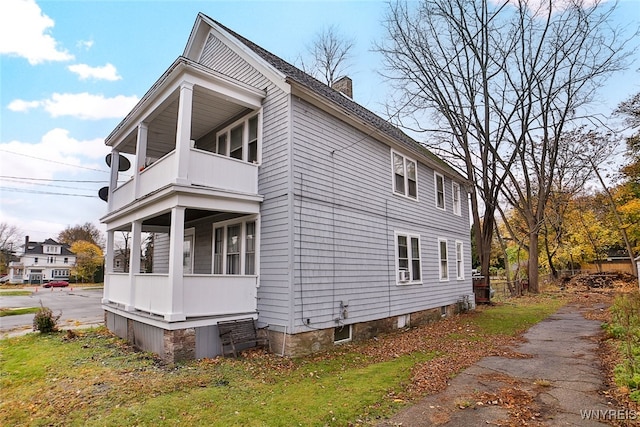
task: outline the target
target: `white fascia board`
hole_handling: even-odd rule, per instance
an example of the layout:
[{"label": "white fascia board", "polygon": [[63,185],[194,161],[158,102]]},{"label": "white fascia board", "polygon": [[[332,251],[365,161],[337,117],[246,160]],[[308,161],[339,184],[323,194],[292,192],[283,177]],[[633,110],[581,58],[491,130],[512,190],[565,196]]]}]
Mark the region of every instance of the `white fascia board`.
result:
[{"label": "white fascia board", "polygon": [[[197,27],[197,32],[189,41],[185,51],[192,60],[194,53],[198,53],[197,60],[198,60],[208,37],[209,32],[211,32],[242,58],[255,68],[285,93],[291,93],[291,86],[286,82],[287,76],[271,65],[243,43],[204,15],[199,14],[194,29]],[[207,24],[210,29],[205,36],[200,28],[203,24],[197,21],[202,21]],[[198,43],[202,43],[202,46],[197,46]]]},{"label": "white fascia board", "polygon": [[106,145],[116,147],[156,110],[173,93],[177,90],[183,82],[192,83],[205,88],[219,94],[223,99],[227,99],[253,109],[261,108],[262,101],[266,96],[266,92],[230,78],[191,61],[181,56],[171,66],[155,83],[138,103],[109,136],[105,140]]},{"label": "white fascia board", "polygon": [[263,195],[248,194],[205,188],[201,188],[169,184],[145,198],[136,200],[117,211],[109,213],[101,218],[100,222],[106,224],[107,231],[116,231],[122,227],[136,220],[144,220],[169,211],[176,206],[184,206],[188,208],[233,212],[240,212],[248,214],[259,214],[261,202],[265,199]]}]

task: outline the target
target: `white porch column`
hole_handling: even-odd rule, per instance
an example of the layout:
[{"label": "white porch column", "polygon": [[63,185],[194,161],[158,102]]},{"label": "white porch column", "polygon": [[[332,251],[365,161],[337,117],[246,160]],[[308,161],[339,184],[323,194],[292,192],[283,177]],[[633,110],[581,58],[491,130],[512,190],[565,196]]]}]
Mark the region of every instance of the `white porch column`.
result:
[{"label": "white porch column", "polygon": [[113,191],[117,188],[117,184],[119,169],[119,150],[113,149],[112,148],[111,155],[110,178],[107,204],[108,206],[108,212],[111,212],[112,208],[113,198]]},{"label": "white porch column", "polygon": [[114,244],[114,231],[107,231],[107,235],[105,265],[104,283],[103,290],[103,294],[102,303],[106,305],[109,301],[110,276],[113,272]]},{"label": "white porch column", "polygon": [[169,267],[168,278],[170,282],[171,294],[171,313],[166,314],[164,317],[166,321],[176,321],[185,320],[184,309],[184,277],[183,257],[184,233],[185,207],[172,207],[171,214],[170,245],[169,250]]},{"label": "white porch column", "polygon": [[189,185],[188,174],[188,166],[190,150],[191,131],[193,91],[193,84],[184,82],[180,85],[180,92],[177,123],[176,140],[176,150],[177,172],[176,183],[179,184]]},{"label": "white porch column", "polygon": [[129,247],[129,294],[128,303],[125,307],[125,311],[135,311],[135,305],[136,278],[140,271],[140,252],[139,250],[141,242],[142,221],[138,220],[132,223],[131,239],[131,243]]},{"label": "white porch column", "polygon": [[140,175],[141,169],[145,166],[147,149],[148,129],[148,125],[142,121],[138,126],[137,132],[136,153],[136,163],[134,173],[134,196],[136,200],[140,195]]}]

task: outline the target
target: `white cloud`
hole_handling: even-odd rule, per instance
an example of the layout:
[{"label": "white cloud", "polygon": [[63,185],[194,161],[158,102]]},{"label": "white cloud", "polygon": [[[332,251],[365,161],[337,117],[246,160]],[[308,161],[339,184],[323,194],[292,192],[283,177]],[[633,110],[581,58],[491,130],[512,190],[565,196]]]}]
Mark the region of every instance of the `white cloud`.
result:
[{"label": "white cloud", "polygon": [[75,58],[68,51],[59,47],[58,42],[49,34],[50,30],[55,24],[53,20],[43,13],[34,0],[1,0],[0,5],[0,54],[6,54],[25,58],[33,65],[48,61],[66,61]]},{"label": "white cloud", "polygon": [[81,40],[76,43],[76,47],[79,49],[85,50],[89,50],[93,46],[94,42],[93,40]]},{"label": "white cloud", "polygon": [[20,99],[16,99],[9,104],[7,108],[12,111],[19,112],[27,112],[28,110],[36,108],[42,105],[42,101],[25,101]]},{"label": "white cloud", "polygon": [[[104,159],[110,148],[105,146],[102,138],[80,140],[72,137],[67,129],[56,128],[43,135],[39,142],[12,141],[0,144],[0,168],[3,176],[15,177],[12,179],[0,178],[0,216],[6,222],[19,227],[24,234],[30,235],[31,239],[41,241],[48,237],[54,237],[68,225],[82,224],[87,221],[96,222],[105,212],[106,204],[97,197],[98,188],[108,185],[109,173],[92,170],[108,171]],[[47,181],[52,179],[61,180],[74,180],[77,182]],[[25,176],[32,179],[15,179]],[[70,194],[81,195],[82,197],[68,195]],[[101,182],[82,182],[88,180]]]},{"label": "white cloud", "polygon": [[85,120],[97,120],[111,118],[122,118],[132,109],[139,100],[137,96],[128,96],[120,95],[109,98],[99,95],[84,93],[73,94],[65,93],[66,94],[54,93],[49,99],[41,100],[28,101],[17,99],[11,102],[8,107],[10,110],[18,112],[25,112],[31,109],[41,107],[45,109],[52,117],[69,116]]},{"label": "white cloud", "polygon": [[70,71],[77,74],[81,80],[93,79],[100,80],[116,81],[121,79],[121,76],[117,72],[116,67],[109,63],[101,67],[92,67],[86,64],[75,64],[67,67]]},{"label": "white cloud", "polygon": [[[54,237],[67,226],[91,221],[95,223],[105,213],[106,204],[97,197],[98,188],[108,185],[109,175],[104,158],[110,151],[102,138],[81,140],[72,137],[67,129],[56,128],[49,131],[37,142],[12,141],[0,144],[0,169],[3,176],[0,180],[0,217],[4,221],[17,226],[33,240],[41,241],[49,237]],[[74,182],[65,182],[59,180],[74,180]]]}]

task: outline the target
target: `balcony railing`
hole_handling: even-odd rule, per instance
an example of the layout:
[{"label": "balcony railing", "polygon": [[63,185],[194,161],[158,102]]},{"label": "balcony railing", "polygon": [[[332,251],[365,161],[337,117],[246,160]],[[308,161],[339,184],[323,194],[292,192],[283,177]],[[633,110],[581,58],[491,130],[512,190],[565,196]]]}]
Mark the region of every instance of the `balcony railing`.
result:
[{"label": "balcony railing", "polygon": [[[187,275],[183,277],[184,282],[183,291],[183,313],[187,318],[228,315],[253,312],[257,311],[257,276],[205,275]],[[121,304],[125,306],[134,306],[136,310],[162,316],[172,316],[173,312],[171,296],[171,285],[168,274],[141,274],[135,275],[135,290],[134,301],[129,301],[130,289],[131,284],[127,273],[111,273],[107,275],[108,285],[105,289],[104,298],[110,302]]]},{"label": "balcony railing", "polygon": [[[195,185],[245,194],[257,194],[258,178],[258,165],[250,163],[209,152],[192,148],[189,152],[187,180]],[[149,194],[169,184],[176,182],[177,172],[176,152],[172,151],[140,171],[134,171],[138,176],[138,195],[135,194],[135,186],[133,178],[112,191],[111,211],[121,208],[138,198]]]}]

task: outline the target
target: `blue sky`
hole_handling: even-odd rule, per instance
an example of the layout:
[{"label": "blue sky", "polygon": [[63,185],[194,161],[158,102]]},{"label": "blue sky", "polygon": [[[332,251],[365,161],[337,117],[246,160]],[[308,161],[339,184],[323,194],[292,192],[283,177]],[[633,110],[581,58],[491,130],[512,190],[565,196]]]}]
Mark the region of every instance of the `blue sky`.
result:
[{"label": "blue sky", "polygon": [[[356,41],[349,73],[354,81],[354,99],[382,116],[386,91],[384,81],[376,74],[381,59],[371,51],[372,43],[382,36],[381,21],[387,8],[384,1],[156,1],[102,1],[0,0],[0,221],[17,226],[34,241],[54,237],[64,228],[89,221],[103,229],[98,220],[106,211],[106,204],[97,197],[97,190],[107,184],[108,175],[104,157],[109,151],[103,144],[104,139],[131,108],[183,50],[198,12],[202,12],[286,60],[294,63],[299,55],[304,54],[314,35],[329,25],[337,25],[342,33]],[[613,78],[595,107],[606,113],[631,94],[640,90],[639,59],[633,58],[635,63],[629,72]],[[637,28],[640,22],[640,0],[622,0],[616,15],[618,23]]]}]

